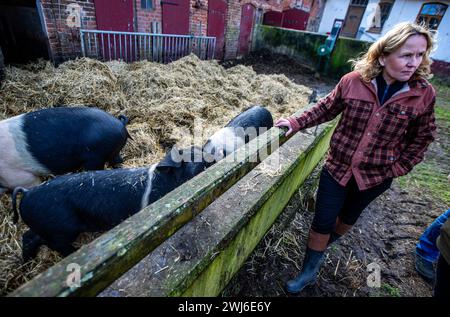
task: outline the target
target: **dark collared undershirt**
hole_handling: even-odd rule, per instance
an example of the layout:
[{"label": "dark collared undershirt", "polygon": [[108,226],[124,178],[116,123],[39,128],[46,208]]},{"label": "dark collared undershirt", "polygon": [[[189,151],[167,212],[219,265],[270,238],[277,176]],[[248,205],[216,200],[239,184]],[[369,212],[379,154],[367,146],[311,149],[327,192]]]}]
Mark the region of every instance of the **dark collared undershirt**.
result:
[{"label": "dark collared undershirt", "polygon": [[401,89],[402,89],[404,85],[406,82],[395,81],[395,82],[390,85],[387,85],[387,84],[381,72],[376,78],[377,88],[377,92],[378,98],[380,102],[380,105],[382,105],[388,100],[397,92]]}]

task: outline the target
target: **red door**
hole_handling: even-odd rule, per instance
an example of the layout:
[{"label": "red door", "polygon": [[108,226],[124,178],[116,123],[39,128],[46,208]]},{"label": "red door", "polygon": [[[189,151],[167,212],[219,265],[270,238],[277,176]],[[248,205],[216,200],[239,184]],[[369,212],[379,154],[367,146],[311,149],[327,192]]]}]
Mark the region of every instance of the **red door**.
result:
[{"label": "red door", "polygon": [[162,32],[165,34],[189,35],[189,0],[165,0],[161,1],[162,9]]},{"label": "red door", "polygon": [[96,17],[97,23],[97,28],[100,30],[117,31],[134,32],[133,21],[133,0],[94,0],[95,4]]},{"label": "red door", "polygon": [[264,14],[263,21],[263,25],[275,26],[276,27],[281,27],[282,23],[282,12],[270,11]]},{"label": "red door", "polygon": [[305,11],[297,9],[290,9],[283,12],[283,16],[282,27],[285,28],[299,30],[305,30],[307,25],[307,22],[309,17],[309,13]]},{"label": "red door", "polygon": [[[94,0],[97,25],[97,30],[115,31],[132,32],[134,31],[133,20],[133,0]],[[134,61],[136,52],[133,48],[134,39],[129,36],[109,35],[111,36],[104,35],[97,38],[99,45],[102,49],[100,53],[104,59],[122,58],[127,61]]]},{"label": "red door", "polygon": [[227,11],[227,2],[224,0],[209,0],[208,5],[208,13],[207,36],[217,37],[216,38],[215,59],[222,59],[224,54],[225,34],[225,27]]},{"label": "red door", "polygon": [[251,36],[252,31],[255,8],[252,4],[247,4],[242,7],[241,14],[240,34],[239,37],[239,46],[238,55],[244,55],[249,52]]}]

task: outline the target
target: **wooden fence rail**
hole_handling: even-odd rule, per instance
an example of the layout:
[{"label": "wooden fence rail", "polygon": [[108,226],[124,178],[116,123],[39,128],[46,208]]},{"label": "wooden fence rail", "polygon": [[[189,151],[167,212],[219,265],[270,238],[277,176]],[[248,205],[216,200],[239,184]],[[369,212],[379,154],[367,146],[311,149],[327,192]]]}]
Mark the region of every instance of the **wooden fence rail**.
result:
[{"label": "wooden fence rail", "polygon": [[[123,222],[119,225],[64,259],[15,291],[9,296],[95,296],[114,282],[118,283],[121,276],[132,268],[214,201],[252,170],[260,160],[270,154],[274,147],[287,141],[283,131],[277,128],[273,128],[235,152],[235,156],[228,157],[209,168],[205,171]],[[222,241],[220,247],[209,245],[205,242],[205,251],[214,252],[206,255],[211,261],[200,260],[200,267],[195,266],[196,275],[180,273],[177,278],[167,277],[151,287],[147,284],[148,295],[160,296],[167,295],[216,295],[221,290],[261,238],[261,233],[267,230],[299,184],[301,184],[326,151],[334,124],[320,126],[319,135],[301,133],[294,136],[308,139],[290,159],[294,161],[284,167],[281,178],[277,178],[276,183],[268,183],[260,189],[263,193],[261,197],[240,199],[251,204],[245,209],[235,208],[236,201],[232,203],[230,208],[242,212],[246,219],[262,217],[266,220],[245,222],[240,221],[242,228],[233,226],[233,235],[223,238],[232,244],[225,245]],[[73,275],[73,266],[79,267],[80,287],[70,287],[68,281]],[[227,254],[232,255],[240,249],[238,256],[226,260]],[[239,243],[250,234],[251,243]],[[253,226],[259,227],[258,232],[253,235]],[[281,194],[279,203],[273,203],[277,196]],[[261,216],[268,212],[272,213],[269,217]],[[236,263],[224,265],[228,260]],[[106,296],[113,287],[103,293]],[[276,211],[270,211],[276,205]],[[259,221],[265,222],[260,227]]]},{"label": "wooden fence rail", "polygon": [[99,295],[101,296],[217,296],[229,282],[270,228],[281,213],[295,192],[322,159],[327,150],[334,127],[333,123],[320,126],[316,132],[314,127],[305,133],[298,133],[291,138],[278,150],[251,171],[188,223]]}]

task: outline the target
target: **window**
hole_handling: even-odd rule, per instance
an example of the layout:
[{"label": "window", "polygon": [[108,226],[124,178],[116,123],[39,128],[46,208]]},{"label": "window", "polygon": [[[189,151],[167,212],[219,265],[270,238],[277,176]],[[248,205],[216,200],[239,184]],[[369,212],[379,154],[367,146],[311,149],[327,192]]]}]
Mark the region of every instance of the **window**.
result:
[{"label": "window", "polygon": [[427,3],[423,4],[419,14],[416,20],[417,23],[423,23],[427,26],[432,30],[437,30],[441,20],[445,13],[448,6],[446,4],[438,3]]},{"label": "window", "polygon": [[146,9],[154,9],[153,2],[153,0],[141,0],[141,8]]},{"label": "window", "polygon": [[381,33],[382,30],[385,23],[388,18],[394,2],[396,0],[381,0],[376,9],[377,11],[375,15],[373,17],[373,21],[371,21],[371,26],[367,31],[367,32],[376,33]]},{"label": "window", "polygon": [[356,6],[365,6],[363,7],[367,6],[368,2],[368,0],[352,0],[351,3],[351,5]]}]

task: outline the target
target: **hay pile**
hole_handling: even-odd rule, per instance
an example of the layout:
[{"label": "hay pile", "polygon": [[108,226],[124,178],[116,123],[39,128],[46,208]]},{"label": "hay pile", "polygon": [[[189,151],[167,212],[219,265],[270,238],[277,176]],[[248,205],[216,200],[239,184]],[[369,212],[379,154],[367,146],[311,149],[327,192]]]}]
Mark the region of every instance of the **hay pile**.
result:
[{"label": "hay pile", "polygon": [[[124,167],[147,166],[161,159],[168,147],[177,144],[182,147],[190,145],[192,141],[189,136],[193,133],[195,119],[205,130],[200,141],[205,142],[207,137],[220,128],[245,108],[254,104],[265,105],[275,118],[288,116],[307,103],[311,90],[304,86],[296,85],[283,75],[257,75],[252,68],[240,65],[227,69],[223,68],[217,61],[201,61],[193,54],[167,65],[148,62],[139,62],[131,64],[116,61],[104,63],[91,59],[83,58],[67,62],[56,68],[49,62],[42,61],[19,68],[9,67],[6,73],[6,79],[0,91],[0,120],[26,112],[61,105],[88,105],[98,107],[114,115],[125,114],[131,119],[128,129],[134,140],[129,141],[122,152],[125,160]],[[19,226],[12,225],[10,212],[11,208],[9,196],[3,195],[0,200],[0,295],[5,295],[61,259],[58,255],[44,248],[34,261],[21,265],[21,235],[28,228],[20,222]]]}]

